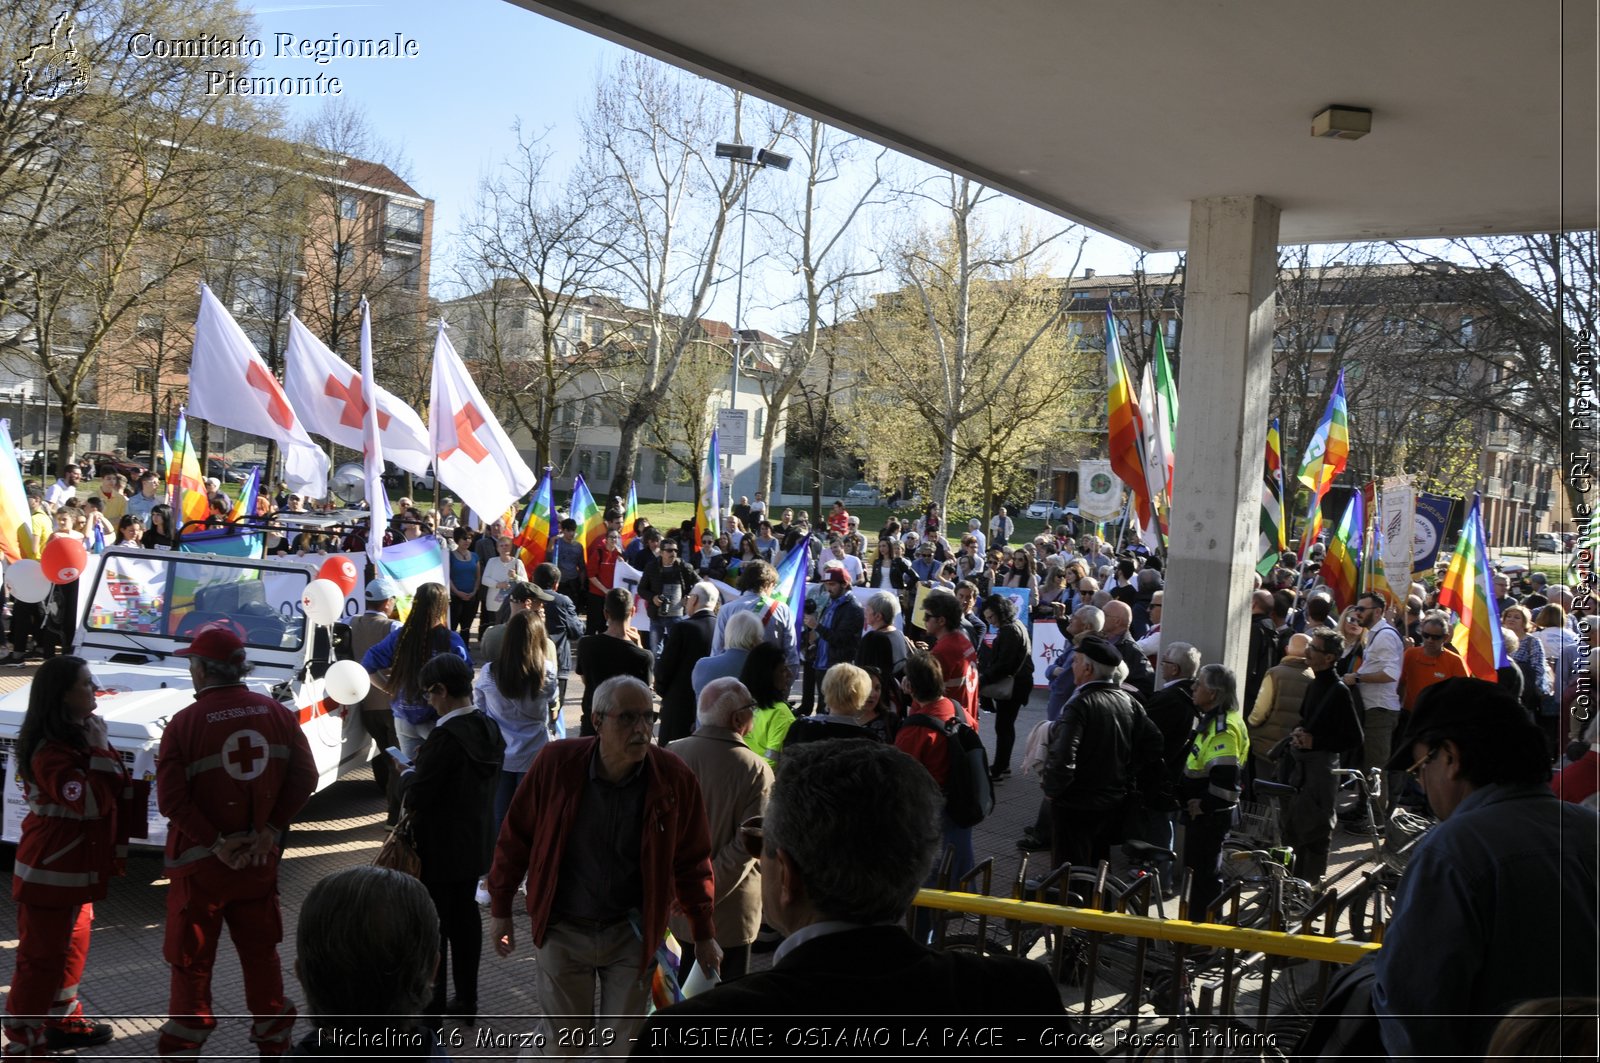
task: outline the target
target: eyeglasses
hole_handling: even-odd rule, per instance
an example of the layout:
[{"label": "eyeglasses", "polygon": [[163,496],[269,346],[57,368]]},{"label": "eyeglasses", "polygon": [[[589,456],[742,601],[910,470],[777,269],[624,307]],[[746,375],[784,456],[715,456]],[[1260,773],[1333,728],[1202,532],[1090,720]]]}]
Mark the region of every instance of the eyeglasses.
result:
[{"label": "eyeglasses", "polygon": [[1406,774],[1414,781],[1421,783],[1421,775],[1427,764],[1431,762],[1439,751],[1440,747],[1436,746],[1430,748],[1427,754],[1420,760],[1407,770]]},{"label": "eyeglasses", "polygon": [[660,713],[653,711],[645,712],[626,712],[611,714],[605,717],[624,730],[632,730],[642,722],[652,726],[660,719]]},{"label": "eyeglasses", "polygon": [[1443,641],[1446,637],[1444,633],[1430,633],[1424,632],[1421,636],[1424,641]]},{"label": "eyeglasses", "polygon": [[764,816],[754,816],[743,821],[738,828],[741,842],[746,853],[751,859],[759,860],[763,854],[764,848]]}]

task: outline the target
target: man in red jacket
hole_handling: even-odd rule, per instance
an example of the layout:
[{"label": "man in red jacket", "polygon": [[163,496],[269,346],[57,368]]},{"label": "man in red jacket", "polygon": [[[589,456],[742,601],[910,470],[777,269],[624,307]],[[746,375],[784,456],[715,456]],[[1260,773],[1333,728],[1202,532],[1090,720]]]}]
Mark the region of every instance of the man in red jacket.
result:
[{"label": "man in red jacket", "polygon": [[228,621],[199,629],[191,646],[177,654],[187,657],[197,699],[174,716],[163,733],[157,764],[157,804],[169,821],[165,863],[169,880],[164,956],[171,965],[169,1020],[162,1025],[158,1046],[161,1056],[198,1056],[216,1023],[211,1007],[211,977],[219,935],[225,922],[238,952],[253,1023],[250,1037],[264,1057],[286,1053],[297,1011],[285,998],[277,947],[283,934],[276,884],[282,834],[316,787],[318,771],[295,714],[273,698],[248,690],[242,681],[250,669],[243,643]]},{"label": "man in red jacket", "polygon": [[[631,676],[607,679],[596,689],[591,712],[597,736],[552,742],[540,752],[518,789],[502,825],[487,886],[491,905],[490,938],[500,956],[510,956],[516,944],[510,912],[519,882],[527,878],[527,905],[538,962],[537,992],[548,1046],[625,1046],[644,1017],[657,951],[663,941],[674,900],[693,929],[695,959],[707,970],[720,971],[722,951],[715,941],[710,833],[699,783],[682,759],[650,741],[656,719],[650,688]],[[595,1015],[625,1018],[592,1031]],[[594,1008],[596,980],[600,985],[600,1009]]]}]

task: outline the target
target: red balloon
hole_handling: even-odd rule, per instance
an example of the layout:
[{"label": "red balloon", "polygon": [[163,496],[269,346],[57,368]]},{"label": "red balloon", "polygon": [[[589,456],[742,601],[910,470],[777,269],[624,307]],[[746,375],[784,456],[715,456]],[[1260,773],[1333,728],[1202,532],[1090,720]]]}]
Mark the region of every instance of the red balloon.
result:
[{"label": "red balloon", "polygon": [[337,584],[345,595],[351,594],[358,585],[360,574],[354,563],[344,556],[334,556],[328,558],[321,566],[318,573],[318,578],[327,579]]},{"label": "red balloon", "polygon": [[44,574],[50,582],[58,585],[69,584],[79,579],[87,562],[87,552],[81,540],[64,536],[57,536],[50,539],[42,552],[40,560]]}]

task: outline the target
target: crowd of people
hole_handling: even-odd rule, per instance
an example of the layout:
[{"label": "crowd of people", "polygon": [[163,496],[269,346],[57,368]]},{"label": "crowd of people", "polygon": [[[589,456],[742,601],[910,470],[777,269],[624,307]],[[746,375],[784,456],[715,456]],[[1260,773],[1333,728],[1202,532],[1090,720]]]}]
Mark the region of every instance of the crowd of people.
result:
[{"label": "crowd of people", "polygon": [[[886,929],[943,863],[956,882],[976,863],[971,817],[955,814],[962,729],[994,728],[987,782],[1000,799],[1036,805],[1012,768],[1037,770],[1042,793],[1020,848],[1050,850],[1053,864],[1096,865],[1123,839],[1152,843],[1168,894],[1177,890],[1176,852],[1192,878],[1186,912],[1203,920],[1220,891],[1217,859],[1238,805],[1261,779],[1292,786],[1283,821],[1300,877],[1326,879],[1341,763],[1390,773],[1371,810],[1380,830],[1392,802],[1429,803],[1441,819],[1464,813],[1502,782],[1550,797],[1549,766],[1571,754],[1554,787],[1570,803],[1596,800],[1596,736],[1571,731],[1582,640],[1592,637],[1564,586],[1497,584],[1511,664],[1495,687],[1467,679],[1434,587],[1418,582],[1401,603],[1367,593],[1343,610],[1288,556],[1252,593],[1244,674],[1202,658],[1189,633],[1163,627],[1163,559],[1064,524],[1020,543],[1004,509],[953,534],[936,504],[911,521],[888,520],[871,546],[841,501],[813,528],[807,513],[785,509],[773,522],[760,496],[735,507],[722,534],[697,538],[690,524],[664,532],[640,518],[624,551],[620,500],[607,507],[602,545],[587,556],[566,516],[544,562],[527,572],[499,521],[475,533],[447,501],[429,515],[402,500],[386,537],[449,533],[448,582],[422,585],[402,622],[392,581],[372,579],[348,644],[374,680],[360,717],[383,753],[373,765],[390,811],[416,842],[437,965],[385,1001],[422,1024],[477,1020],[483,932],[500,957],[518,948],[512,913],[521,896],[538,962],[537,994],[552,1042],[595,1045],[594,1015],[635,1016],[606,1028],[623,1042],[643,1020],[670,930],[684,945],[681,976],[696,968],[732,983],[681,1007],[695,1013],[831,1003],[859,955],[977,987],[980,975],[943,969],[918,936]],[[198,701],[167,729],[157,796],[173,822],[167,959],[174,965],[173,1016],[161,1034],[163,1055],[197,1050],[211,1027],[209,976],[218,922],[263,918],[283,830],[308,793],[298,727],[275,746],[271,794],[232,772],[195,771],[240,741],[221,705],[282,720],[242,688],[243,646],[208,628],[189,650]],[[77,978],[38,943],[88,937],[89,902],[102,896],[120,821],[112,791],[128,782],[107,766],[98,805],[107,840],[81,859],[104,863],[92,887],[31,905],[8,1014],[19,1017]],[[63,657],[62,674],[32,692],[56,742],[34,756],[36,775],[90,779],[105,731],[72,693],[88,666]],[[289,1048],[293,1014],[277,974],[276,936],[235,932],[262,1053]],[[1474,983],[1454,997],[1415,993],[1416,976],[1379,1000],[1418,1014],[1509,1004],[1505,986]],[[996,1009],[1059,1010],[1055,988],[1016,965],[991,970]],[[1035,689],[1034,623],[1055,624],[1064,646],[1042,674],[1044,719],[1020,746],[1015,725]],[[28,1048],[90,1043],[103,1032],[67,1005],[76,1028],[7,1019],[7,1038]],[[809,540],[811,591],[793,612],[777,592],[777,566]],[[1515,777],[1501,778],[1474,744],[1490,733],[1523,746]],[[31,796],[22,852],[38,854],[57,825]],[[764,927],[785,935],[768,975],[746,975]],[[1593,876],[1592,811],[1560,829],[1590,828],[1590,844],[1556,870]],[[342,991],[302,976],[320,1029]],[[620,562],[635,568],[648,631],[635,628],[635,593],[611,585]],[[578,735],[566,736],[567,682],[582,678]],[[1595,928],[1593,904],[1564,896],[1561,916]],[[970,1010],[974,1000],[929,993],[921,1005]],[[243,807],[231,787],[257,794],[249,821],[216,809]],[[852,1005],[896,999],[880,979]],[[1395,926],[1421,903],[1403,894]],[[56,515],[77,499],[56,492]]]}]

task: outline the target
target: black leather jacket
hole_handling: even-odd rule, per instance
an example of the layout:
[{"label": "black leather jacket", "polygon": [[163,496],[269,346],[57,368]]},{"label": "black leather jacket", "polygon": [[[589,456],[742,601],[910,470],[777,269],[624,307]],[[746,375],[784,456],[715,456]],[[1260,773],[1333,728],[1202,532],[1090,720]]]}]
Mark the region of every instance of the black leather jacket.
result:
[{"label": "black leather jacket", "polygon": [[1042,774],[1043,792],[1055,803],[1071,810],[1102,811],[1121,808],[1136,789],[1136,774],[1140,766],[1161,763],[1162,734],[1130,694],[1103,680],[1079,686],[1051,731],[1046,761]]}]

